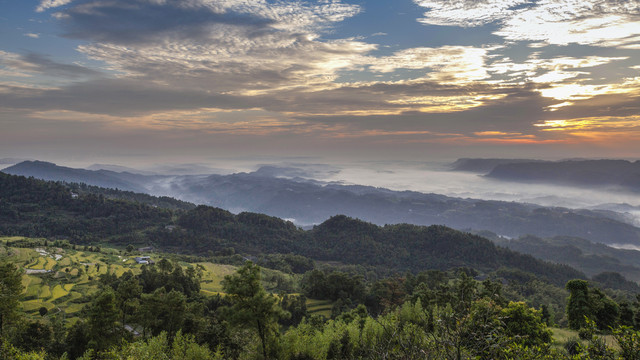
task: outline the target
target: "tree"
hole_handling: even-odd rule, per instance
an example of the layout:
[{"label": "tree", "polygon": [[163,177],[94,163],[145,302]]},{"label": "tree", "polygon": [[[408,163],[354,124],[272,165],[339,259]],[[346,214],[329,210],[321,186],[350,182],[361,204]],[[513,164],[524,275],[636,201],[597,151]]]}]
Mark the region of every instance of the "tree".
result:
[{"label": "tree", "polygon": [[576,279],[575,280],[571,280],[566,284],[566,288],[570,293],[567,306],[567,318],[571,329],[577,330],[585,325],[585,317],[593,317],[589,300],[588,291],[588,285],[587,281]]},{"label": "tree", "polygon": [[519,338],[525,346],[532,346],[541,345],[551,342],[551,332],[543,321],[541,317],[540,311],[534,309],[529,307],[523,302],[510,302],[506,308],[502,309],[502,313],[506,334],[511,337]]},{"label": "tree", "polygon": [[134,316],[138,311],[140,307],[140,297],[142,292],[142,288],[138,281],[135,277],[131,276],[130,278],[119,283],[116,292],[117,303],[121,313],[121,324],[124,332],[125,327],[128,316]]},{"label": "tree", "polygon": [[598,329],[605,330],[615,327],[619,321],[620,311],[619,305],[600,290],[596,288],[590,290],[589,295],[590,304],[592,309]]},{"label": "tree", "polygon": [[19,305],[18,299],[23,290],[22,281],[22,274],[15,265],[8,263],[0,264],[0,339],[4,335],[3,331],[4,327],[8,320],[12,318]]},{"label": "tree", "polygon": [[227,313],[230,320],[235,324],[256,330],[261,342],[263,358],[268,359],[268,352],[267,346],[268,342],[278,333],[278,320],[287,315],[277,304],[277,300],[274,296],[267,294],[260,282],[260,267],[249,261],[234,274],[225,277],[222,283],[224,292],[227,294],[232,306]]},{"label": "tree", "polygon": [[143,318],[141,322],[145,330],[149,330],[155,337],[163,331],[168,332],[169,336],[173,336],[182,327],[185,317],[187,311],[185,295],[178,291],[172,290],[168,292],[163,288],[159,288],[151,294],[142,294],[142,302],[141,311]]},{"label": "tree", "polygon": [[90,340],[90,346],[98,350],[103,350],[115,344],[119,339],[119,330],[117,323],[120,315],[117,306],[116,297],[114,292],[109,286],[106,289],[99,293],[87,307],[87,317],[88,333]]}]

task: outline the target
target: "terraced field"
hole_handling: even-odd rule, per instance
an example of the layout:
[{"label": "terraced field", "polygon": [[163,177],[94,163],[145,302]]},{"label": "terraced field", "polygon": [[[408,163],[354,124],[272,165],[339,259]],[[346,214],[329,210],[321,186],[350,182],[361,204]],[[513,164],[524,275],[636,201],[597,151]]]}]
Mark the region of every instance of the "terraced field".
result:
[{"label": "terraced field", "polygon": [[[12,238],[0,237],[0,244],[15,240],[34,241],[34,248],[3,248],[6,256],[23,269],[37,272],[23,275],[22,283],[24,287],[22,298],[22,307],[27,314],[36,317],[40,308],[59,309],[67,314],[69,319],[73,319],[73,315],[79,312],[87,304],[76,301],[98,291],[98,277],[103,274],[115,273],[118,277],[128,271],[138,274],[141,270],[141,266],[136,263],[132,256],[122,256],[119,251],[112,249],[104,249],[100,252],[94,252],[88,251],[39,246],[44,241],[39,239]],[[211,295],[219,294],[222,290],[221,282],[224,276],[234,273],[236,269],[234,266],[209,263],[198,263],[194,264],[182,263],[183,268],[196,267],[202,274],[202,294]]]},{"label": "terraced field", "polygon": [[331,318],[333,303],[329,300],[325,300],[307,299],[306,304],[308,313],[311,315],[320,315],[326,318]]}]

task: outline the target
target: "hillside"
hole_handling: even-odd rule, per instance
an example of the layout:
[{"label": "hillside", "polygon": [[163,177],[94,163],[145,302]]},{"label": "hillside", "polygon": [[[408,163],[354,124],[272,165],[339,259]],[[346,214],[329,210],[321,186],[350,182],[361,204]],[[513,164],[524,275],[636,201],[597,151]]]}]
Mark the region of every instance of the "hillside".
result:
[{"label": "hillside", "polygon": [[255,213],[243,213],[236,215],[224,210],[201,205],[189,211],[163,209],[128,201],[112,200],[91,193],[74,199],[65,185],[4,174],[0,174],[0,235],[60,238],[68,239],[75,243],[85,244],[97,241],[123,245],[132,244],[151,245],[180,252],[260,255],[274,253],[294,253],[318,260],[374,267],[381,271],[420,271],[428,269],[444,270],[457,267],[471,267],[483,271],[495,271],[502,267],[520,269],[557,284],[561,284],[572,278],[585,277],[580,273],[567,267],[548,263],[493,245],[489,240],[442,226],[391,225],[382,227],[344,216],[335,216],[310,231],[303,231],[291,223],[277,218]]},{"label": "hillside", "polygon": [[136,191],[140,192],[145,190],[135,181],[140,179],[140,175],[128,173],[122,173],[106,170],[89,170],[72,168],[60,166],[52,163],[40,161],[25,161],[1,170],[7,174],[18,175],[52,181],[60,181],[70,183],[82,183],[107,188],[115,188],[123,190]]},{"label": "hillside", "polygon": [[640,281],[640,251],[617,249],[578,238],[566,237],[556,237],[544,239],[532,236],[527,236],[516,239],[495,238],[494,243],[522,253],[530,254],[538,258],[558,263],[566,264],[583,272],[589,276],[594,276],[601,273],[614,271],[622,274],[627,278],[637,282]]},{"label": "hillside", "polygon": [[79,243],[113,240],[124,236],[134,239],[140,236],[139,232],[152,226],[164,226],[170,224],[174,213],[170,210],[135,202],[109,199],[104,196],[89,193],[76,197],[67,185],[0,173],[0,234],[12,236],[67,238]]}]

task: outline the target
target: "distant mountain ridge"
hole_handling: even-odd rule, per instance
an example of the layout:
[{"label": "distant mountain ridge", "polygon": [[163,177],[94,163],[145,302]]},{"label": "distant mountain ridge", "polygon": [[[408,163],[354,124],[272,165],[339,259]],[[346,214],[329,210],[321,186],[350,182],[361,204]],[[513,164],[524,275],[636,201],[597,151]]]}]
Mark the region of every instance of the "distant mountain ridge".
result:
[{"label": "distant mountain ridge", "polygon": [[474,172],[496,180],[531,183],[537,183],[589,187],[607,187],[636,192],[640,192],[640,161],[616,160],[603,159],[599,160],[570,160],[552,161],[521,159],[499,159],[461,158],[450,165],[450,170]]},{"label": "distant mountain ridge", "polygon": [[[456,198],[435,194],[429,194],[407,191],[395,191],[367,186],[330,183],[301,179],[289,179],[269,176],[282,173],[271,167],[251,173],[239,173],[228,175],[151,176],[102,170],[94,171],[61,167],[45,162],[25,162],[5,170],[12,173],[50,180],[87,183],[91,185],[148,193],[159,196],[169,196],[196,204],[204,204],[223,208],[238,213],[245,211],[262,213],[294,221],[300,225],[318,224],[337,214],[344,214],[380,225],[406,223],[417,225],[443,225],[462,230],[489,230],[498,234],[514,238],[528,234],[541,237],[568,236],[578,237],[606,244],[626,244],[640,247],[640,229],[602,211],[574,210],[519,203]],[[298,175],[295,171],[287,169],[288,175]]]},{"label": "distant mountain ridge", "polygon": [[633,162],[625,160],[572,160],[556,162],[532,162],[499,164],[485,176],[502,180],[524,182],[537,182],[584,186],[605,186],[616,187],[633,191],[640,191],[640,161]]},{"label": "distant mountain ridge", "polygon": [[41,161],[25,161],[2,170],[6,174],[18,175],[52,181],[61,181],[71,183],[81,183],[108,188],[114,188],[131,191],[144,191],[144,188],[130,180],[138,179],[140,175],[125,173],[119,173],[107,170],[88,170],[59,166],[52,163]]},{"label": "distant mountain ridge", "polygon": [[254,173],[241,173],[225,176],[215,175],[197,178],[183,178],[173,184],[173,189],[184,196],[183,200],[208,204],[237,212],[244,211],[255,211],[287,219],[294,219],[299,223],[319,223],[336,214],[341,213],[380,225],[402,223],[421,225],[439,224],[458,229],[488,229],[498,234],[513,237],[529,234],[545,237],[562,235],[579,237],[607,244],[619,243],[640,244],[640,229],[603,215],[595,211],[544,207],[530,204],[455,198],[442,195],[405,191],[401,192],[365,186],[353,186],[337,184],[320,185],[316,183],[258,176]]},{"label": "distant mountain ridge", "polygon": [[475,172],[484,174],[489,172],[499,165],[502,165],[516,163],[522,163],[543,162],[542,160],[524,159],[512,159],[490,158],[460,158],[450,165],[450,170],[455,171],[462,171]]}]

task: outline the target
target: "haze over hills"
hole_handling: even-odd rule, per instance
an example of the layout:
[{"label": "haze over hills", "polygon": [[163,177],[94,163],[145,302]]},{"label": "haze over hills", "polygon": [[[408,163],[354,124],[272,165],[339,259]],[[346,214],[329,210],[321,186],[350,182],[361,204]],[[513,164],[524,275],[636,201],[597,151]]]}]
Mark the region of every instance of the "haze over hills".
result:
[{"label": "haze over hills", "polygon": [[581,271],[590,276],[605,272],[617,272],[636,282],[640,282],[640,252],[636,250],[617,249],[601,244],[594,243],[584,239],[573,237],[560,236],[544,239],[530,235],[515,239],[507,239],[486,234],[480,234],[488,237],[493,240],[495,244],[545,260],[569,265]]},{"label": "haze over hills", "polygon": [[555,184],[574,186],[608,188],[625,191],[640,192],[640,161],[614,160],[579,160],[545,161],[521,159],[478,159],[467,158],[456,161],[450,167],[455,171],[470,171],[485,175],[490,178],[504,181]]},{"label": "haze over hills", "polygon": [[500,165],[516,163],[525,163],[540,162],[543,160],[523,159],[512,159],[490,158],[460,158],[450,165],[450,169],[453,171],[464,171],[480,173],[487,173],[494,169],[496,166]]},{"label": "haze over hills", "polygon": [[352,185],[308,179],[318,176],[318,172],[329,174],[334,170],[327,168],[311,171],[293,167],[264,166],[252,173],[239,173],[228,175],[186,175],[182,176],[156,175],[152,176],[103,170],[94,171],[64,167],[42,162],[25,162],[3,170],[7,173],[30,176],[42,179],[86,183],[92,185],[144,192],[154,195],[172,196],[181,200],[224,208],[236,213],[244,211],[258,212],[294,221],[298,225],[318,224],[337,214],[344,214],[380,225],[402,223],[421,225],[441,224],[458,229],[488,230],[504,236],[517,237],[528,234],[542,237],[565,236],[579,237],[597,242],[640,248],[640,229],[628,223],[620,213],[603,210],[576,210],[511,202],[468,199],[409,191],[397,191],[369,186]]},{"label": "haze over hills", "polygon": [[495,179],[525,182],[540,182],[555,183],[579,186],[595,186],[618,187],[625,190],[640,191],[640,161],[633,162],[622,160],[584,160],[580,161],[545,162],[533,163],[514,163],[498,165],[486,175]]}]

